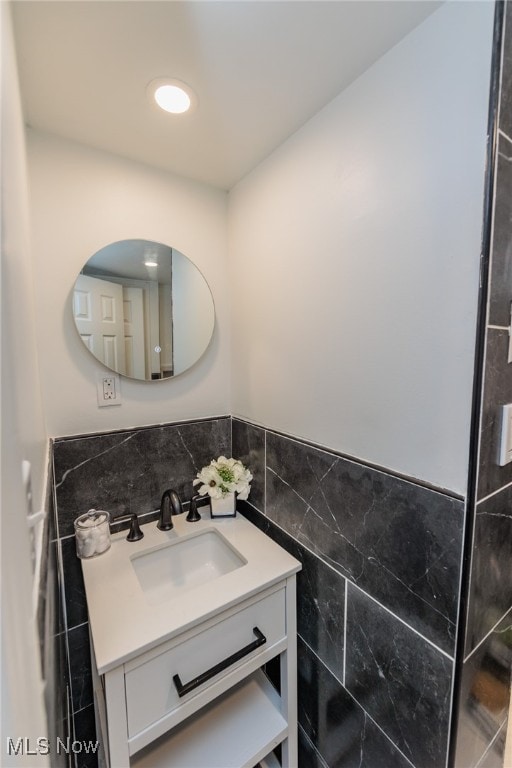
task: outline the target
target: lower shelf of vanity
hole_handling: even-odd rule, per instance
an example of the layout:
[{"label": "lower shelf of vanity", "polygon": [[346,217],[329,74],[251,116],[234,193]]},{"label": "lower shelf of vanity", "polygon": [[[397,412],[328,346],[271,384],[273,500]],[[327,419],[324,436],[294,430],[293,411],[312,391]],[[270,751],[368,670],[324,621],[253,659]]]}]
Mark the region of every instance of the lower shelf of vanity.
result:
[{"label": "lower shelf of vanity", "polygon": [[288,729],[287,723],[281,712],[281,699],[263,672],[259,670],[148,746],[133,755],[130,761],[131,768],[252,768],[260,762],[266,767],[279,764],[271,754],[273,749],[287,737]]}]

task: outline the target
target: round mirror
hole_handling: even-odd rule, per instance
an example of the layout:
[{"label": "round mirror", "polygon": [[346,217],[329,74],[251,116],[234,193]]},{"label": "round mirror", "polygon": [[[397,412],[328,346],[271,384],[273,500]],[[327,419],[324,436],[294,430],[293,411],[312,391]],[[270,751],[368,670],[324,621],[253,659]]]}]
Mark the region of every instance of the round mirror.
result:
[{"label": "round mirror", "polygon": [[103,248],[91,257],[84,266],[74,285],[73,296],[73,314],[76,327],[84,345],[100,362],[117,373],[139,380],[160,380],[175,376],[190,368],[204,353],[212,337],[215,319],[213,298],[208,285],[202,274],[188,258],[174,248],[150,241],[130,239],[113,243]]}]

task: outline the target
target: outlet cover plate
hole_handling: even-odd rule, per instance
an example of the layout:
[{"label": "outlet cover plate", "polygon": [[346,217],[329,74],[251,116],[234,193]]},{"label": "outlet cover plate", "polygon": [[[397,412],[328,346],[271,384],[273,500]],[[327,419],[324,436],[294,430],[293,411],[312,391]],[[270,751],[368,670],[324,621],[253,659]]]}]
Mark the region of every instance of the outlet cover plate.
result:
[{"label": "outlet cover plate", "polygon": [[101,407],[121,405],[121,401],[120,380],[119,375],[111,373],[109,374],[101,373],[97,375],[97,398],[98,406]]}]

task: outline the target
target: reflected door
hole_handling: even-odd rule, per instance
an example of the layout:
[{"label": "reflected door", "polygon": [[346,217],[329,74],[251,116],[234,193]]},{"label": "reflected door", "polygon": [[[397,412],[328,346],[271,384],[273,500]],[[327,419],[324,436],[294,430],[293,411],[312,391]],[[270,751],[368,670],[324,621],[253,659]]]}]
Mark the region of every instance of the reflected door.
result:
[{"label": "reflected door", "polygon": [[141,288],[123,286],[124,341],[125,351],[126,375],[133,378],[146,379],[145,358],[144,318],[143,305],[143,292]]},{"label": "reflected door", "polygon": [[83,341],[91,352],[103,363],[108,367],[124,375],[126,370],[125,358],[123,290],[121,285],[85,275],[79,275],[75,284],[73,299],[73,308],[76,325]]}]

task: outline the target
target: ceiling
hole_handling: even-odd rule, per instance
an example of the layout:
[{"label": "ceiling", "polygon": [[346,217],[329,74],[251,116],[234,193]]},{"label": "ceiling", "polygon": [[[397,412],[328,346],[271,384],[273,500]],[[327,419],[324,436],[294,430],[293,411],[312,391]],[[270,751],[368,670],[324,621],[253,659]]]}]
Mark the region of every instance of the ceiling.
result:
[{"label": "ceiling", "polygon": [[[36,1],[14,0],[13,16],[23,103],[27,125],[224,189],[230,188],[327,103],[441,4],[433,1],[409,0],[326,0],[234,0],[140,1],[134,0]],[[162,112],[147,98],[146,87],[151,80],[166,76],[179,79],[193,87],[199,102],[192,112],[178,116]]]},{"label": "ceiling", "polygon": [[[172,285],[172,259],[177,256],[182,259],[187,258],[177,250],[157,242],[137,239],[130,239],[112,243],[104,247],[89,258],[82,271],[88,275],[100,275],[106,278],[110,276],[140,280],[155,280],[160,284]],[[157,266],[146,266],[145,261],[151,261]]]}]

